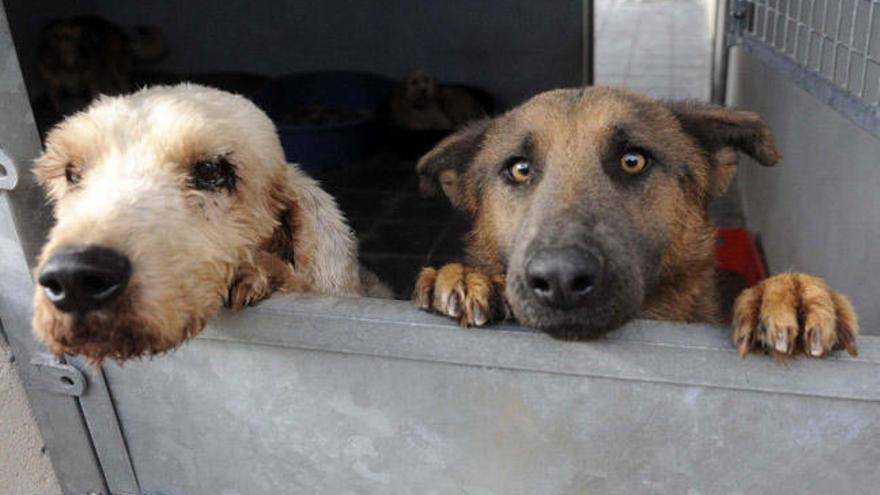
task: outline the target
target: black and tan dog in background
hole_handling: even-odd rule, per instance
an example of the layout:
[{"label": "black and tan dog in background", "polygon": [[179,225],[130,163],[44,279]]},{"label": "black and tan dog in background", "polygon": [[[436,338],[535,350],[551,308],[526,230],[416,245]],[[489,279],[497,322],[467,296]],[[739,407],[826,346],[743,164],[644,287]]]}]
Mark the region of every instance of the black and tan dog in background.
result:
[{"label": "black and tan dog in background", "polygon": [[539,95],[505,115],[470,126],[443,140],[417,164],[423,190],[442,189],[453,204],[468,213],[473,223],[467,242],[468,261],[422,270],[413,298],[420,307],[443,313],[470,327],[509,317],[563,339],[581,339],[595,336],[637,317],[688,322],[732,322],[738,354],[768,350],[780,358],[800,353],[819,358],[840,347],[856,355],[857,317],[849,301],[818,278],[800,273],[777,274],[737,297],[733,315],[724,315],[716,283],[715,234],[706,206],[727,188],[736,172],[737,152],[743,152],[767,167],[781,160],[770,131],[756,114],[697,103],[663,103],[620,88],[600,88],[556,90]]}]

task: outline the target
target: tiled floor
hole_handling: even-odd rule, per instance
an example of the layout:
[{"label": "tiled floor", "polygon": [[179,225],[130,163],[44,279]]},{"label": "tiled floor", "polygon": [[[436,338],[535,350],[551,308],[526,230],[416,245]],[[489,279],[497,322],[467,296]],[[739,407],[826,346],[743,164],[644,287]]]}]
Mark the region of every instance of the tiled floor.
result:
[{"label": "tiled floor", "polygon": [[597,0],[595,6],[596,23],[595,70],[597,84],[626,85],[637,91],[654,97],[680,99],[684,98],[707,99],[709,95],[711,52],[710,6],[715,0]]}]

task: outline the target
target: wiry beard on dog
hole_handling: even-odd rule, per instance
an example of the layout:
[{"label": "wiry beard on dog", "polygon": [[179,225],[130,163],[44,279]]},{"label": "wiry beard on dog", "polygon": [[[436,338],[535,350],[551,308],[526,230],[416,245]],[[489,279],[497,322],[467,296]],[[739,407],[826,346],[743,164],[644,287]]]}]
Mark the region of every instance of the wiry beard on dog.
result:
[{"label": "wiry beard on dog", "polygon": [[174,349],[187,339],[201,332],[206,324],[206,319],[193,316],[181,326],[179,333],[171,337],[161,330],[160,322],[152,321],[141,312],[135,311],[130,300],[124,299],[115,305],[114,311],[83,314],[67,314],[49,310],[47,303],[35,304],[34,326],[42,330],[49,351],[57,356],[64,354],[78,354],[84,356],[93,364],[100,364],[105,359],[110,358],[120,363],[131,358],[157,355]]}]

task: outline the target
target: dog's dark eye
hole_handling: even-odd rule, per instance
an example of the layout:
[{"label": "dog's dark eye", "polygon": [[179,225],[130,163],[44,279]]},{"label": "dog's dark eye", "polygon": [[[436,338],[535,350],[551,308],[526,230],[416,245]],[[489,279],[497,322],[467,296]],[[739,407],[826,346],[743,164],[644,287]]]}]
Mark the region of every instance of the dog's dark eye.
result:
[{"label": "dog's dark eye", "polygon": [[68,184],[73,185],[78,184],[81,180],[81,175],[76,169],[73,164],[67,164],[65,171],[65,177]]},{"label": "dog's dark eye", "polygon": [[528,181],[531,173],[531,168],[529,162],[524,160],[515,160],[505,169],[505,174],[510,181],[519,184],[524,183]]},{"label": "dog's dark eye", "polygon": [[203,160],[195,163],[192,167],[191,173],[192,179],[192,184],[195,189],[210,191],[215,191],[224,188],[231,192],[235,190],[235,178],[234,167],[223,157],[210,160]]},{"label": "dog's dark eye", "polygon": [[620,160],[621,166],[626,173],[632,175],[638,174],[644,171],[648,164],[648,160],[644,154],[634,151],[630,151],[623,155]]}]

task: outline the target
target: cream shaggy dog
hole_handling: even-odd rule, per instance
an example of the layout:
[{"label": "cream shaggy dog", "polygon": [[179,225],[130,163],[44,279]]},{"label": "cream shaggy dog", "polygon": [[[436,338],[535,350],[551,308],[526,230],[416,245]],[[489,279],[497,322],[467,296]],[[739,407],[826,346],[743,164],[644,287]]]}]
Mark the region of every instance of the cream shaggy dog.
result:
[{"label": "cream shaggy dog", "polygon": [[86,110],[68,118],[48,134],[45,151],[36,162],[36,173],[54,205],[56,223],[38,261],[33,329],[52,353],[79,353],[98,363],[107,356],[119,360],[169,350],[199,332],[224,303],[237,310],[269,296],[275,290],[313,292],[341,295],[390,295],[374,275],[358,267],[356,239],[331,197],[295,166],[286,163],[273,123],[262,111],[243,97],[198,85],[159,86],[120,97],[101,97]]}]

